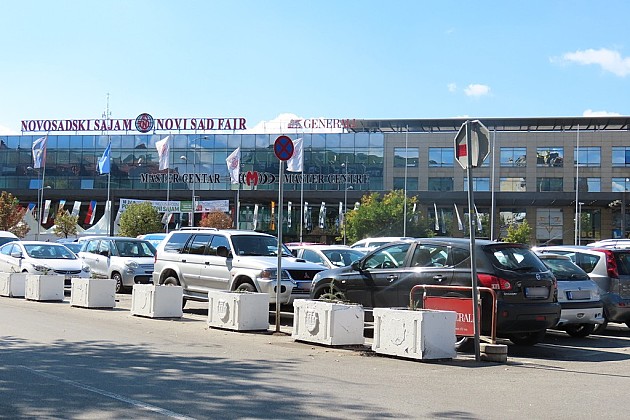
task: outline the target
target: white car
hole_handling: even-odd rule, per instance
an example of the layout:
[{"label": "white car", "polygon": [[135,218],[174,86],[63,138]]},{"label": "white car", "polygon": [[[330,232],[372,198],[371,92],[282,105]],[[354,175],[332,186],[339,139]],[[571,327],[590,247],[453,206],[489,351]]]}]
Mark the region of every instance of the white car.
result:
[{"label": "white car", "polygon": [[394,242],[405,241],[411,241],[415,238],[409,237],[376,237],[372,238],[366,238],[358,241],[351,245],[351,248],[367,253],[383,245]]},{"label": "white car", "polygon": [[299,246],[289,246],[289,248],[296,257],[311,262],[323,265],[327,268],[331,268],[342,267],[350,265],[364,256],[365,252],[342,245],[301,245]]},{"label": "white car", "polygon": [[2,245],[6,243],[19,240],[19,239],[16,235],[11,232],[7,231],[0,231],[0,245]]},{"label": "white car", "polygon": [[0,249],[0,272],[21,272],[33,274],[57,274],[64,275],[66,280],[65,282],[66,286],[70,286],[72,278],[78,277],[82,278],[86,278],[90,277],[90,268],[84,261],[62,244],[53,242],[35,241],[14,241],[1,246]]}]

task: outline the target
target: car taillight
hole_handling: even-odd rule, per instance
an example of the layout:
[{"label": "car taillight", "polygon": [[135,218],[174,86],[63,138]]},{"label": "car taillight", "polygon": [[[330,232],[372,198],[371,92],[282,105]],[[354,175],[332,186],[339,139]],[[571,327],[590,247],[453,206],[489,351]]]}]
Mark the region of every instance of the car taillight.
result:
[{"label": "car taillight", "polygon": [[478,274],[478,281],[483,287],[487,287],[496,290],[511,290],[513,285],[507,280],[493,275],[485,274]]},{"label": "car taillight", "polygon": [[612,251],[605,249],[596,249],[596,250],[604,253],[606,257],[606,261],[607,273],[608,277],[615,278],[619,277],[617,264],[614,253]]}]

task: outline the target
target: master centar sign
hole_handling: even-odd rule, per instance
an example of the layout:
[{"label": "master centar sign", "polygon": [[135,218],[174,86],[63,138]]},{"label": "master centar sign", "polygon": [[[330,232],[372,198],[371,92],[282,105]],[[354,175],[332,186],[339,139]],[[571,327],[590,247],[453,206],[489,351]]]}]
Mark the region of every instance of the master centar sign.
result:
[{"label": "master centar sign", "polygon": [[199,131],[246,130],[246,119],[241,117],[221,118],[160,118],[154,119],[150,114],[144,113],[133,119],[58,119],[36,120],[21,120],[21,132],[122,132],[137,131],[141,133],[146,133],[157,130],[168,131],[174,130],[181,131],[192,130]]}]

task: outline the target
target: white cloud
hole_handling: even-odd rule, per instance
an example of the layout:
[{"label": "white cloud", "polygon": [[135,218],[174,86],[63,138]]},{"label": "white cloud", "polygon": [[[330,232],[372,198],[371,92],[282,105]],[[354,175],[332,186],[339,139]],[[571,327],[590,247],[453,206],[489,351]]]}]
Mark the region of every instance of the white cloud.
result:
[{"label": "white cloud", "polygon": [[449,92],[453,93],[456,92],[457,88],[457,85],[454,83],[449,83],[447,86]]},{"label": "white cloud", "polygon": [[590,109],[588,109],[583,112],[583,116],[586,117],[610,116],[620,116],[621,114],[613,112],[603,111],[594,111]]},{"label": "white cloud", "polygon": [[490,90],[490,87],[486,85],[480,84],[469,84],[464,90],[465,94],[468,96],[477,96],[475,97],[483,96],[489,94]]},{"label": "white cloud", "polygon": [[0,125],[0,135],[19,135],[20,133],[14,130],[2,125]]},{"label": "white cloud", "polygon": [[[593,64],[598,65],[604,70],[612,73],[620,77],[624,77],[630,74],[630,57],[622,57],[620,52],[602,48],[598,50],[590,49],[566,53],[562,55],[561,60],[565,62],[576,63],[582,65],[589,65]],[[554,58],[552,62],[556,61]]]}]

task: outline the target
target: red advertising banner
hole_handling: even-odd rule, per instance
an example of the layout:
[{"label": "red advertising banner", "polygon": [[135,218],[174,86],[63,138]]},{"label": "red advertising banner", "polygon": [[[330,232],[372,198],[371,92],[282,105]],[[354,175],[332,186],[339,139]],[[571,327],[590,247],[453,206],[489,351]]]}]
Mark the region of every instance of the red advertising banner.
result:
[{"label": "red advertising banner", "polygon": [[473,307],[472,298],[447,297],[425,296],[423,303],[423,309],[430,309],[454,311],[457,313],[456,324],[456,335],[461,336],[474,336]]}]

